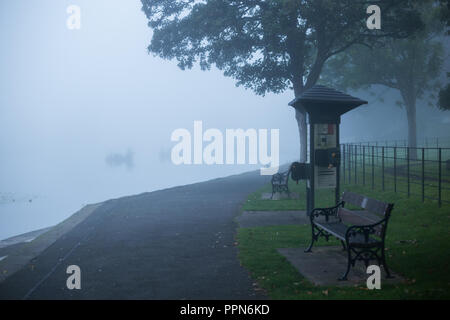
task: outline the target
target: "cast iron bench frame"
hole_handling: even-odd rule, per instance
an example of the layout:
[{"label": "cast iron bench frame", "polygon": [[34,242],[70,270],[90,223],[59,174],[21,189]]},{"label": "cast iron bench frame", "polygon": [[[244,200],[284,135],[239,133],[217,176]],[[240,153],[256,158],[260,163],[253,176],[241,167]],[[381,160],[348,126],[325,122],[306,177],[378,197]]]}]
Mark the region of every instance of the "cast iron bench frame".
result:
[{"label": "cast iron bench frame", "polygon": [[272,188],[272,194],[271,199],[274,196],[275,192],[287,192],[288,196],[290,194],[288,185],[290,173],[291,173],[291,167],[286,171],[281,173],[277,173],[273,175],[271,180]]},{"label": "cast iron bench frame", "polygon": [[[314,243],[321,235],[328,241],[330,236],[334,236],[340,240],[348,258],[346,273],[338,280],[346,280],[351,267],[355,265],[356,261],[364,261],[366,268],[368,267],[371,260],[376,260],[378,264],[383,266],[388,278],[392,278],[386,263],[385,256],[385,238],[389,219],[394,205],[389,203],[386,203],[351,192],[344,192],[341,199],[342,200],[337,206],[329,208],[319,208],[313,209],[309,215],[312,229],[312,238],[310,246],[304,252],[311,252]],[[364,211],[350,211],[344,207],[346,203],[365,209]]]}]

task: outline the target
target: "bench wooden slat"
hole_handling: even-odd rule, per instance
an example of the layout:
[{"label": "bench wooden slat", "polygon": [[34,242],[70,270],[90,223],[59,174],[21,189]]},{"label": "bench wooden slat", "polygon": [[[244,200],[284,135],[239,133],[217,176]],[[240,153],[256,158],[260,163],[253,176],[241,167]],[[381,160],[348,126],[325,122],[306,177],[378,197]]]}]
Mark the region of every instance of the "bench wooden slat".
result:
[{"label": "bench wooden slat", "polygon": [[[353,225],[371,225],[376,223],[381,220],[379,216],[365,211],[351,211],[344,208],[339,208],[338,215],[341,219],[344,224]],[[382,225],[375,226],[376,234],[381,237]]]},{"label": "bench wooden slat", "polygon": [[344,192],[341,199],[347,203],[352,204],[356,206],[363,207],[362,204],[365,197],[361,195],[351,192]]},{"label": "bench wooden slat", "polygon": [[368,198],[367,204],[365,208],[367,211],[379,214],[385,215],[387,212],[387,211],[389,204],[376,200]]},{"label": "bench wooden slat", "polygon": [[315,224],[334,236],[342,240],[345,240],[345,235],[348,227],[344,225],[341,223],[333,223],[319,222],[315,222]]},{"label": "bench wooden slat", "polygon": [[[318,223],[316,222],[315,224],[330,234],[341,240],[345,241],[345,237],[348,227],[344,225],[341,223]],[[364,235],[360,234],[353,236],[350,239],[350,243],[355,244],[364,244],[365,240]],[[369,244],[377,243],[380,241],[369,236],[368,243]]]},{"label": "bench wooden slat", "polygon": [[339,218],[346,224],[357,225],[368,225],[376,223],[381,220],[380,218],[375,215],[371,215],[367,212],[363,211],[352,211],[345,208],[339,208],[338,213]]},{"label": "bench wooden slat", "polygon": [[385,215],[387,212],[389,204],[381,201],[370,198],[351,192],[344,192],[343,197],[342,195],[342,200],[352,205],[360,207],[368,211],[376,214]]}]

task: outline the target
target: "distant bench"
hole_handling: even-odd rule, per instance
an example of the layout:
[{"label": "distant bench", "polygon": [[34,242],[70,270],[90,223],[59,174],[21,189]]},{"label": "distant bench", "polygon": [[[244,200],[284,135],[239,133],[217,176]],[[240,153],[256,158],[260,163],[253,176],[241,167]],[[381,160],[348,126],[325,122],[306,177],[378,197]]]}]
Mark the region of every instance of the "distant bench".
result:
[{"label": "distant bench", "polygon": [[[351,267],[354,267],[356,261],[364,261],[366,268],[371,260],[377,261],[379,265],[383,265],[388,278],[392,277],[387,266],[385,258],[385,239],[388,222],[394,205],[386,203],[365,197],[365,196],[350,192],[344,192],[341,201],[337,206],[329,208],[317,208],[310,212],[310,217],[312,232],[312,240],[310,246],[304,252],[311,252],[314,243],[320,236],[324,237],[328,242],[330,235],[339,239],[347,253],[348,258],[346,271],[340,280],[346,280]],[[364,211],[351,211],[345,208],[345,204],[350,204],[365,209]]]},{"label": "distant bench", "polygon": [[290,169],[286,171],[281,173],[277,173],[273,175],[271,180],[272,188],[272,194],[271,198],[273,198],[274,194],[277,192],[287,192],[288,196],[289,194],[289,189],[288,184],[289,180],[289,176],[291,172],[291,168],[288,168]]}]

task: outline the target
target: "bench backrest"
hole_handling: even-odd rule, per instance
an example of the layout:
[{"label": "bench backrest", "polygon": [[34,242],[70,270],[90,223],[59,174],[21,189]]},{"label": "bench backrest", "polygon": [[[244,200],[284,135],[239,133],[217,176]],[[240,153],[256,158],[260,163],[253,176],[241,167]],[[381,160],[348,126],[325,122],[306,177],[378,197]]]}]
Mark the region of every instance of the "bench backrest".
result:
[{"label": "bench backrest", "polygon": [[[378,223],[382,219],[386,218],[388,219],[393,208],[393,204],[386,203],[351,192],[345,192],[342,197],[342,200],[347,204],[351,204],[364,209],[364,211],[352,211],[342,207],[340,208],[338,213],[339,217],[344,223],[354,225],[369,225]],[[382,237],[384,233],[386,225],[385,224],[381,224],[375,227],[375,231],[378,236]]]},{"label": "bench backrest", "polygon": [[345,203],[360,207],[369,212],[379,215],[383,216],[390,215],[393,205],[358,194],[351,192],[344,192],[342,198]]},{"label": "bench backrest", "polygon": [[291,173],[291,168],[289,168],[289,170],[282,172],[277,173],[272,176],[272,182],[277,182],[283,184],[287,184],[288,182],[289,176]]}]

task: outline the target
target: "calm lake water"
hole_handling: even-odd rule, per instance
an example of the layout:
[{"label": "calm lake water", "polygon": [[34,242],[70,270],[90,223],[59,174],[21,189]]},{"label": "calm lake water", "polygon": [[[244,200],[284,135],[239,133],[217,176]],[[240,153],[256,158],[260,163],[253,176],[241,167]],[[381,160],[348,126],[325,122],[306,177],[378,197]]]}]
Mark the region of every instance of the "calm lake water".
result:
[{"label": "calm lake water", "polygon": [[[20,191],[5,190],[4,183],[0,192],[0,240],[16,235],[57,224],[67,218],[87,204],[101,202],[113,198],[153,191],[179,185],[188,184],[252,170],[259,169],[259,166],[175,166],[169,163],[158,163],[157,166],[136,167],[129,169],[122,167],[111,167],[104,165],[102,169],[96,169],[94,173],[86,170],[83,174],[76,176],[71,175],[51,177],[47,175],[30,177],[28,184],[19,186],[15,189]],[[49,180],[55,182],[49,184]]]}]

